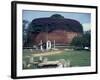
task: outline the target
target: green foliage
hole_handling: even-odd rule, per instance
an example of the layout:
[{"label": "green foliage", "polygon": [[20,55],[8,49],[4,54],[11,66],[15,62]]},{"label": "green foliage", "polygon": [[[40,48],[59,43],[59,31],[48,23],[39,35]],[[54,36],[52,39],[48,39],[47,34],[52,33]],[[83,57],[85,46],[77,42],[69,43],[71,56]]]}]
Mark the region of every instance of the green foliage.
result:
[{"label": "green foliage", "polygon": [[23,28],[24,30],[25,26],[28,22],[27,20],[23,20]]},{"label": "green foliage", "polygon": [[23,46],[27,41],[27,32],[25,28],[26,26],[27,23],[28,25],[28,21],[27,20],[23,20]]},{"label": "green foliage", "polygon": [[71,45],[72,45],[80,47],[82,46],[82,37],[76,37],[72,40]]},{"label": "green foliage", "polygon": [[83,46],[91,47],[89,46],[91,46],[90,42],[91,44],[91,37],[90,32],[87,31],[83,36],[84,40]]},{"label": "green foliage", "polygon": [[72,46],[81,47],[81,48],[86,47],[90,47],[90,38],[91,40],[90,32],[87,32],[85,33],[81,36],[74,37],[71,43]]}]

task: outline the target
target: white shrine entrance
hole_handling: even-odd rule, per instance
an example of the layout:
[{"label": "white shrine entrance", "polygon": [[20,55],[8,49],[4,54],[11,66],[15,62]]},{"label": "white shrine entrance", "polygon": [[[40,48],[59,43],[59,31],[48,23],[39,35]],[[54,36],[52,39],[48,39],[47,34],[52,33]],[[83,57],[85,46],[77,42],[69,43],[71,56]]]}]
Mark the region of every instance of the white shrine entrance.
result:
[{"label": "white shrine entrance", "polygon": [[50,40],[49,39],[46,43],[46,50],[50,50],[52,48],[51,45],[52,45]]},{"label": "white shrine entrance", "polygon": [[[52,48],[52,44],[50,40],[47,40],[45,44],[45,49],[47,50],[51,50],[49,49],[55,48],[55,39],[53,45],[53,46]],[[40,50],[43,51],[44,51],[42,39],[40,42]]]}]

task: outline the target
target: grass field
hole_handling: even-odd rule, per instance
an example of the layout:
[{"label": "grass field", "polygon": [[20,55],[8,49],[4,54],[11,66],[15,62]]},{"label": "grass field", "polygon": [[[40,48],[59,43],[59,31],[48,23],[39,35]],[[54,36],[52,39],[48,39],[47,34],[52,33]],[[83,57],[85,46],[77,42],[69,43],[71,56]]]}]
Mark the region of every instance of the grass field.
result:
[{"label": "grass field", "polygon": [[[71,67],[78,66],[90,66],[91,62],[90,64],[91,60],[90,62],[91,58],[90,60],[91,56],[90,58],[91,54],[90,56],[90,51],[83,50],[79,50],[65,51],[66,50],[62,51],[62,52],[58,54],[48,55],[44,56],[46,55],[42,56],[48,58],[49,61],[53,61],[61,59],[65,59],[66,61],[69,60],[70,60],[71,64]],[[28,56],[31,56],[31,52],[30,54],[29,51],[24,51],[23,56],[23,61],[28,62],[28,59],[24,57]],[[35,57],[34,56],[33,54],[34,60],[35,61],[37,61],[39,58],[39,56]]]},{"label": "grass field", "polygon": [[61,59],[70,60],[71,62],[71,66],[89,66],[90,64],[90,52],[88,51],[64,51],[63,53],[49,56],[45,56],[48,57],[49,60],[56,60]]}]

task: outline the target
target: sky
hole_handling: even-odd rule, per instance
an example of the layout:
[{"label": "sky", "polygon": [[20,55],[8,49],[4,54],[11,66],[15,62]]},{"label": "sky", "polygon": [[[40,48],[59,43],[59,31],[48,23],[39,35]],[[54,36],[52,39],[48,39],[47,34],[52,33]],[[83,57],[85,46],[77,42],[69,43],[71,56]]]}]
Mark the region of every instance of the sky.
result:
[{"label": "sky", "polygon": [[22,19],[25,20],[29,21],[30,23],[33,19],[40,18],[49,17],[54,14],[59,14],[63,16],[65,17],[63,18],[67,18],[76,20],[80,22],[83,26],[83,30],[85,31],[90,30],[91,26],[90,27],[91,23],[91,14],[89,13],[82,13],[68,12],[61,12],[47,11],[41,11],[27,10],[23,10],[22,15]]}]

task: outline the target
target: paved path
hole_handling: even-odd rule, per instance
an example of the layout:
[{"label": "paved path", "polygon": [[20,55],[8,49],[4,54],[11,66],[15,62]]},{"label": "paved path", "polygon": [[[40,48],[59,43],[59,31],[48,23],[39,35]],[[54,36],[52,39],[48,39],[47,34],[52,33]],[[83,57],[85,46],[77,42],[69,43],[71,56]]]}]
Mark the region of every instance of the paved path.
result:
[{"label": "paved path", "polygon": [[42,56],[46,56],[50,55],[59,54],[63,52],[64,51],[51,51],[49,52],[40,53],[36,54],[31,54],[35,57]]}]

